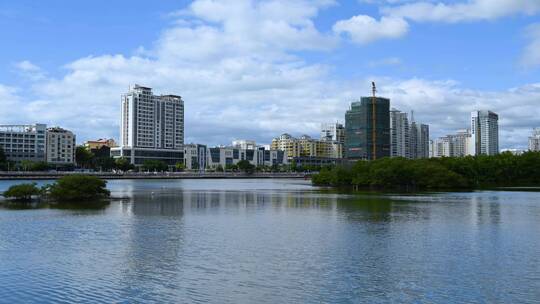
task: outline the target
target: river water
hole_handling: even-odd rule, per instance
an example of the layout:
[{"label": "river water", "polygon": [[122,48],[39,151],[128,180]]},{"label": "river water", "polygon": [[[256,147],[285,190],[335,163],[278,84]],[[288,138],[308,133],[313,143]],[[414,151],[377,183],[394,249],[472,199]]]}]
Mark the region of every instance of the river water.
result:
[{"label": "river water", "polygon": [[[302,180],[115,180],[107,183],[116,199],[108,206],[100,210],[18,209],[0,209],[0,303],[540,303],[540,192],[490,192],[452,193],[410,196],[341,194],[323,191]],[[0,181],[0,192],[14,182]]]}]

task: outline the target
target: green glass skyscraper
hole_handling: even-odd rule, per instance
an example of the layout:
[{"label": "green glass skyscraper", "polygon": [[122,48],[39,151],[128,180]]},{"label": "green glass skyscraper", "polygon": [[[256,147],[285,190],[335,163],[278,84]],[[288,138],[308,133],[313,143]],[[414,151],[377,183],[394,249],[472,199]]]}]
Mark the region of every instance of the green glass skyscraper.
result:
[{"label": "green glass skyscraper", "polygon": [[[353,102],[350,109],[345,114],[345,155],[346,159],[369,160],[377,159],[390,156],[390,100],[386,98],[376,97],[362,97],[360,102]],[[375,107],[372,105],[375,99]]]}]

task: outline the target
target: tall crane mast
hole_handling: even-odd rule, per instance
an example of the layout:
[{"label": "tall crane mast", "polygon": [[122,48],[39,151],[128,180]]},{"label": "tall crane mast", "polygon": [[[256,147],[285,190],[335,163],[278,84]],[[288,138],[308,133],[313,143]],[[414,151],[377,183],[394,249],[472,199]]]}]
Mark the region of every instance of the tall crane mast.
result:
[{"label": "tall crane mast", "polygon": [[376,95],[376,91],[377,93],[375,82],[372,82],[372,160],[376,160],[377,156],[377,147],[376,145],[377,141],[376,122],[377,124],[376,117],[376,100],[377,102]]}]

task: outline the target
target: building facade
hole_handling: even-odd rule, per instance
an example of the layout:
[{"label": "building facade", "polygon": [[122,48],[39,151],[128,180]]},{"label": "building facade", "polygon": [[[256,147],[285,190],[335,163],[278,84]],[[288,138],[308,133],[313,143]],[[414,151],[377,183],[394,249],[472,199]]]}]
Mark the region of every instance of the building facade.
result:
[{"label": "building facade", "polygon": [[392,109],[390,112],[390,157],[401,157],[410,158],[410,139],[409,123],[407,113],[402,112],[396,109]]},{"label": "building facade", "polygon": [[288,164],[288,161],[284,151],[278,150],[267,150],[261,147],[254,149],[242,149],[231,147],[213,147],[207,149],[206,168],[209,169],[216,169],[220,167],[225,169],[230,166],[238,164],[239,161],[245,160],[255,166],[265,166],[284,165]]},{"label": "building facade", "polygon": [[47,128],[45,124],[35,124],[33,125],[0,125],[0,146],[3,150],[8,160],[18,162],[25,160],[33,161],[37,162],[46,161],[46,138]]},{"label": "building facade", "polygon": [[304,135],[299,138],[295,138],[288,134],[282,134],[281,136],[273,139],[270,148],[272,150],[277,150],[284,151],[287,158],[290,160],[296,157],[312,157],[335,158],[342,158],[343,154],[343,144],[336,141],[330,141],[314,139],[307,135]]},{"label": "building facade", "polygon": [[535,128],[533,131],[532,136],[529,137],[529,151],[533,151],[537,152],[540,151],[540,128]]},{"label": "building facade", "polygon": [[429,158],[430,155],[429,150],[429,125],[423,124],[418,123],[414,121],[410,125],[409,146],[410,151],[409,151],[411,159],[416,159]]},{"label": "building facade", "polygon": [[468,128],[463,130],[459,130],[456,134],[452,134],[441,137],[435,140],[434,151],[432,157],[462,157],[472,155],[472,148],[473,142],[470,130]]},{"label": "building facade", "polygon": [[207,166],[207,146],[198,144],[189,144],[184,146],[184,162],[185,168],[189,170],[193,170],[204,171]]},{"label": "building facade", "polygon": [[350,108],[345,115],[345,157],[349,159],[355,159],[372,160],[390,156],[390,100],[386,98],[376,97],[362,97],[360,102],[353,102]]},{"label": "building facade", "polygon": [[235,140],[232,142],[232,146],[236,148],[243,149],[252,149],[252,150],[257,148],[256,142],[252,140]]},{"label": "building facade", "polygon": [[337,123],[326,123],[321,125],[321,134],[320,140],[326,143],[325,146],[326,150],[324,154],[331,158],[340,159],[344,157],[345,131],[343,124]]},{"label": "building facade", "polygon": [[321,134],[320,139],[323,141],[331,142],[335,142],[343,144],[345,143],[345,129],[343,125],[344,124],[336,123],[325,123],[321,125]]},{"label": "building facade", "polygon": [[117,143],[114,139],[110,138],[111,139],[106,139],[90,140],[85,142],[84,145],[87,148],[91,150],[96,150],[101,148],[104,146],[111,148],[117,147]]},{"label": "building facade", "polygon": [[489,111],[475,111],[471,113],[471,134],[474,144],[471,148],[471,153],[474,155],[495,155],[499,153],[499,139],[498,120],[498,116],[496,113]]},{"label": "building facade", "polygon": [[48,128],[46,134],[47,134],[46,147],[46,162],[50,164],[57,165],[71,165],[75,164],[76,139],[75,135],[71,131],[63,129],[59,127],[54,127],[52,128]]},{"label": "building facade", "polygon": [[116,157],[126,157],[135,165],[142,165],[145,160],[159,160],[171,166],[183,161],[184,125],[184,102],[180,96],[174,95],[154,95],[151,88],[136,85],[127,93],[121,96],[121,115],[120,146],[111,150],[111,156]]}]

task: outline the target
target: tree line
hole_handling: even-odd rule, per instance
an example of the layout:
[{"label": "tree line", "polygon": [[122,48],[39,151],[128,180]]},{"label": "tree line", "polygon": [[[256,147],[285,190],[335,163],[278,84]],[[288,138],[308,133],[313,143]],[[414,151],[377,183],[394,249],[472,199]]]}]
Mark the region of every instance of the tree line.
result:
[{"label": "tree line", "polygon": [[494,187],[527,186],[540,186],[540,152],[526,152],[519,156],[506,152],[493,156],[486,156],[448,157],[412,160],[403,158],[383,158],[373,161],[358,161],[349,166],[337,166],[329,168],[324,168],[317,174],[313,176],[312,181],[314,185],[341,187],[351,187],[357,189],[392,190],[410,191],[427,190],[474,189]]}]

